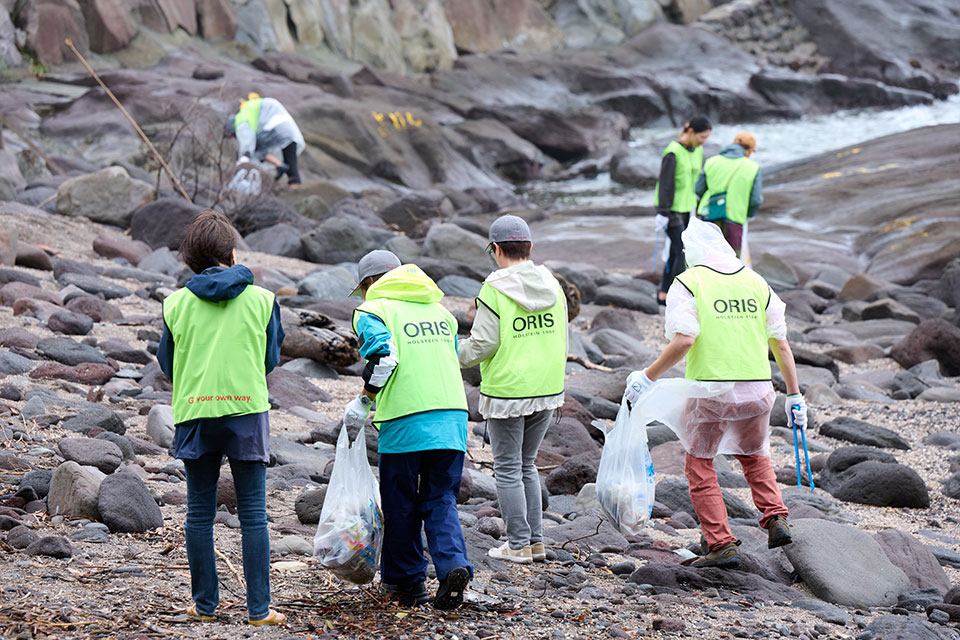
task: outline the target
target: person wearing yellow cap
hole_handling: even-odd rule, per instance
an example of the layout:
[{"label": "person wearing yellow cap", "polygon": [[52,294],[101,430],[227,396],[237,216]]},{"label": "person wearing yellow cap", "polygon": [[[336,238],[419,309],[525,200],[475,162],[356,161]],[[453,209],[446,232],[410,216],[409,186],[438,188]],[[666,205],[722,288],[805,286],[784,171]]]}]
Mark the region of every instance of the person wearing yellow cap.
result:
[{"label": "person wearing yellow cap", "polygon": [[[306,147],[303,135],[293,118],[282,104],[275,99],[262,97],[256,93],[250,93],[246,100],[242,100],[238,111],[229,115],[225,122],[225,130],[236,135],[238,150],[238,165],[249,162],[252,156],[276,167],[276,179],[278,180],[284,175],[288,175],[288,184],[292,187],[301,183],[301,179],[298,168],[298,157]],[[280,149],[283,161],[276,157],[273,152]]]},{"label": "person wearing yellow cap", "polygon": [[741,253],[745,223],[753,217],[763,201],[762,190],[762,176],[759,164],[750,158],[757,145],[755,137],[747,132],[740,132],[735,137],[732,144],[707,160],[696,181],[695,191],[700,200],[697,216],[718,225],[722,230],[724,237],[739,257]]}]

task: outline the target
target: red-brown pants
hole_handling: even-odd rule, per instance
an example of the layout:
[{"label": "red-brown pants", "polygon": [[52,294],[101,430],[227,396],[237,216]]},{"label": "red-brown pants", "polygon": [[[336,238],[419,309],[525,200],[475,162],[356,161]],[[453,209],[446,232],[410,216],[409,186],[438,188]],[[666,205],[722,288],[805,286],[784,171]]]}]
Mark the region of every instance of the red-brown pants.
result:
[{"label": "red-brown pants", "polygon": [[[702,531],[709,547],[713,550],[736,541],[729,526],[728,517],[721,490],[711,458],[698,458],[686,454],[685,473],[689,483],[689,494],[697,515],[701,522]],[[763,515],[759,523],[764,529],[775,516],[788,516],[788,510],[784,503],[776,481],[776,476],[769,456],[750,456],[736,455],[751,490],[753,502]]]}]

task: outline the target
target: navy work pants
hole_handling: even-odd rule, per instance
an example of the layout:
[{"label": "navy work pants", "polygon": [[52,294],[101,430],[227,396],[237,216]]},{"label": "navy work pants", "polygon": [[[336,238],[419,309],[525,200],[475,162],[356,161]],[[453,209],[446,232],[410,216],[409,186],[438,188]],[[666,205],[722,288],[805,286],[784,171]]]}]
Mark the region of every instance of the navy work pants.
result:
[{"label": "navy work pants", "polygon": [[384,538],[381,559],[381,578],[384,583],[408,587],[425,580],[427,563],[423,553],[423,542],[421,530],[425,530],[429,551],[435,566],[438,579],[442,580],[451,569],[467,566],[472,578],[473,568],[467,556],[466,546],[459,521],[456,502],[460,487],[464,457],[464,452],[450,450],[432,450],[426,451],[380,455],[379,465],[381,501],[384,521]]}]

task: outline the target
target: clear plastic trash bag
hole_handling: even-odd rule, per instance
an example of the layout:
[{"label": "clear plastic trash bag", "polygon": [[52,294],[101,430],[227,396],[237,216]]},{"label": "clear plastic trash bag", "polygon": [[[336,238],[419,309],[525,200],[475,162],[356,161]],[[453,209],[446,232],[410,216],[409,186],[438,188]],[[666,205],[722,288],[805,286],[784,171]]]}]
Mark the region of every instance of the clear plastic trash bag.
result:
[{"label": "clear plastic trash bag", "polygon": [[623,400],[613,428],[598,422],[593,423],[605,431],[605,440],[598,471],[596,485],[597,497],[605,514],[619,531],[624,534],[637,535],[651,516],[655,492],[655,474],[647,442],[646,425],[638,423]]},{"label": "clear plastic trash bag", "polygon": [[343,426],[338,437],[335,461],[314,540],[314,552],[323,566],[342,579],[358,585],[372,582],[378,568],[383,536],[383,524],[378,483],[367,461],[365,431],[362,426],[351,446],[347,429]]},{"label": "clear plastic trash bag", "polygon": [[227,191],[250,196],[260,195],[262,187],[262,174],[258,168],[251,166],[243,166],[238,169],[227,185]]}]

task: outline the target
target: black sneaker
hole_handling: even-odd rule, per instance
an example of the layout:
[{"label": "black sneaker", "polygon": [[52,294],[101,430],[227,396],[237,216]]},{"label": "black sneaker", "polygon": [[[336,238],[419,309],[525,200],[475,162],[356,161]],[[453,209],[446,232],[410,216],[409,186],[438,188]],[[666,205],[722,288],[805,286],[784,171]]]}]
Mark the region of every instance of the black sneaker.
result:
[{"label": "black sneaker", "polygon": [[420,581],[408,586],[383,583],[383,588],[389,597],[396,599],[401,607],[411,607],[423,604],[429,601],[429,595],[423,581]]},{"label": "black sneaker", "polygon": [[786,518],[782,516],[778,516],[769,522],[767,527],[768,533],[768,548],[772,549],[787,545],[792,543],[792,537],[790,527]]},{"label": "black sneaker", "polygon": [[462,604],[465,590],[470,580],[470,573],[468,567],[458,567],[451,570],[444,579],[440,581],[436,596],[434,603],[435,608],[442,610],[451,610],[457,608]]},{"label": "black sneaker", "polygon": [[275,179],[278,180],[284,175],[289,173],[290,168],[288,164],[284,163],[276,167],[276,175]]},{"label": "black sneaker", "polygon": [[720,568],[735,568],[739,565],[740,559],[740,555],[738,547],[741,543],[738,541],[723,546],[704,555],[692,561],[690,565],[695,568],[707,568],[711,567]]}]

